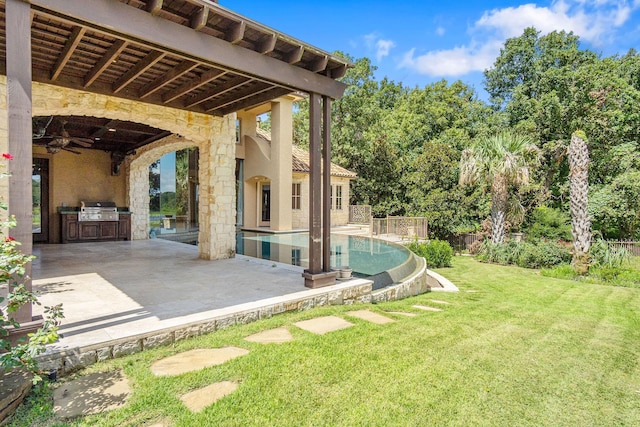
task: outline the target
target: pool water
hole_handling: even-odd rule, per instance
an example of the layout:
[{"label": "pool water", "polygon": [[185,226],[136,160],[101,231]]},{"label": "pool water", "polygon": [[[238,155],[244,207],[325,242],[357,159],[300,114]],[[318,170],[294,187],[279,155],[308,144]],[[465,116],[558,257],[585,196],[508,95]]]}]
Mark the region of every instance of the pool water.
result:
[{"label": "pool water", "polygon": [[[361,236],[332,235],[331,236],[330,263],[332,268],[340,266],[349,266],[355,275],[362,277],[372,276],[384,272],[400,265],[409,259],[410,253],[407,249],[399,245]],[[270,234],[242,231],[237,234],[236,253],[248,256],[304,267],[308,267],[309,255],[309,233]]]}]

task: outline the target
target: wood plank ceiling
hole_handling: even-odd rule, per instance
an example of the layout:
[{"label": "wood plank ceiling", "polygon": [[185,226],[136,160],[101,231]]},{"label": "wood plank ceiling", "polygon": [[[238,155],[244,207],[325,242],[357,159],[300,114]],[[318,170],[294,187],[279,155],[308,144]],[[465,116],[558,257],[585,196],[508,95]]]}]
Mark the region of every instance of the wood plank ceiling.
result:
[{"label": "wood plank ceiling", "polygon": [[[32,38],[32,65],[34,81],[57,85],[201,113],[220,116],[262,104],[283,95],[300,90],[299,88],[264,78],[259,74],[236,70],[146,43],[111,29],[89,25],[37,6],[38,1],[33,1],[31,32]],[[209,0],[113,0],[205,35],[259,54],[331,79],[343,77],[349,63],[232,12]],[[6,39],[4,2],[0,2],[0,72],[6,74]],[[89,137],[100,130],[115,128],[115,124],[103,120],[88,131],[72,136]],[[74,125],[70,120],[66,130],[70,130]],[[145,135],[150,142],[154,135]]]}]

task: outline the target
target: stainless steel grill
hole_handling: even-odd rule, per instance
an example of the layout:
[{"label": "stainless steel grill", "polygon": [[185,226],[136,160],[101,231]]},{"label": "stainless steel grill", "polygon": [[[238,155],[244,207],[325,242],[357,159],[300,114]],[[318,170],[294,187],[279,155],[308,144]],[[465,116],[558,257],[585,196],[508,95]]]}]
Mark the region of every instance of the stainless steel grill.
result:
[{"label": "stainless steel grill", "polygon": [[78,221],[119,221],[119,215],[115,203],[106,201],[107,202],[81,202],[81,208],[78,214]]}]

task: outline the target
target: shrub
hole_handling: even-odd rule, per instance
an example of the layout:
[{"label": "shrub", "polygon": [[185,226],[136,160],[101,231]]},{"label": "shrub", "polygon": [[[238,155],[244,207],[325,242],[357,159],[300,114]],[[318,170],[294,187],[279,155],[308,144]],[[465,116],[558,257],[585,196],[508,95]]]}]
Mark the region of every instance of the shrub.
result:
[{"label": "shrub", "polygon": [[416,240],[410,243],[407,247],[416,254],[425,258],[428,266],[431,268],[451,267],[451,262],[453,255],[453,249],[449,243],[450,242],[434,239],[427,242],[419,242]]},{"label": "shrub", "polygon": [[540,240],[531,242],[518,242],[510,241],[504,244],[494,244],[490,242],[485,242],[482,247],[477,257],[481,261],[496,263],[504,265],[514,264],[526,268],[547,268],[570,262],[571,258],[571,254],[568,248],[558,243],[549,241]]},{"label": "shrub", "polygon": [[560,210],[544,206],[539,206],[533,210],[531,223],[527,231],[527,235],[532,238],[537,239],[563,240],[570,241],[572,240],[570,217],[564,212]]}]

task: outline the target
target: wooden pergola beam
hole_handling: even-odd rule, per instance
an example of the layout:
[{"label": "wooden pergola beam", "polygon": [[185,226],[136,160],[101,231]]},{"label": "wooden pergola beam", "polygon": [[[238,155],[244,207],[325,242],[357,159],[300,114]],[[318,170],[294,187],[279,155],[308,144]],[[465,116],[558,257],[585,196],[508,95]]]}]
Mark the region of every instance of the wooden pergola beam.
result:
[{"label": "wooden pergola beam", "polygon": [[325,70],[328,64],[329,59],[327,55],[325,55],[325,56],[319,59],[314,62],[311,70],[315,72],[320,72]]},{"label": "wooden pergola beam", "polygon": [[127,44],[124,40],[117,39],[114,43],[105,53],[101,58],[91,70],[85,77],[83,87],[86,88],[92,84],[117,58],[124,49],[126,48]]},{"label": "wooden pergola beam", "polygon": [[67,22],[88,26],[97,30],[111,34],[119,38],[123,36],[142,42],[157,49],[188,59],[196,59],[214,66],[257,78],[297,90],[316,93],[334,98],[341,97],[346,87],[343,83],[299,67],[292,67],[287,63],[228,42],[167,20],[163,21],[163,25],[158,25],[158,18],[145,11],[117,1],[109,0],[30,0],[32,7],[43,14],[48,14]]},{"label": "wooden pergola beam", "polygon": [[174,100],[197,88],[202,86],[227,73],[225,71],[216,69],[207,71],[200,76],[182,85],[163,95],[162,100],[165,103],[169,103]]},{"label": "wooden pergola beam", "polygon": [[182,76],[197,67],[198,63],[191,61],[183,61],[175,67],[170,70],[162,76],[142,87],[138,93],[140,98],[142,99],[150,95],[172,81]]},{"label": "wooden pergola beam", "polygon": [[51,75],[51,79],[52,81],[56,80],[71,57],[80,42],[86,31],[86,28],[79,26],[75,26],[72,31],[63,50],[57,60],[53,68]]},{"label": "wooden pergola beam", "polygon": [[156,51],[152,51],[135,65],[135,66],[122,76],[113,85],[113,92],[117,93],[150,68],[163,58],[167,54],[164,52]]}]

